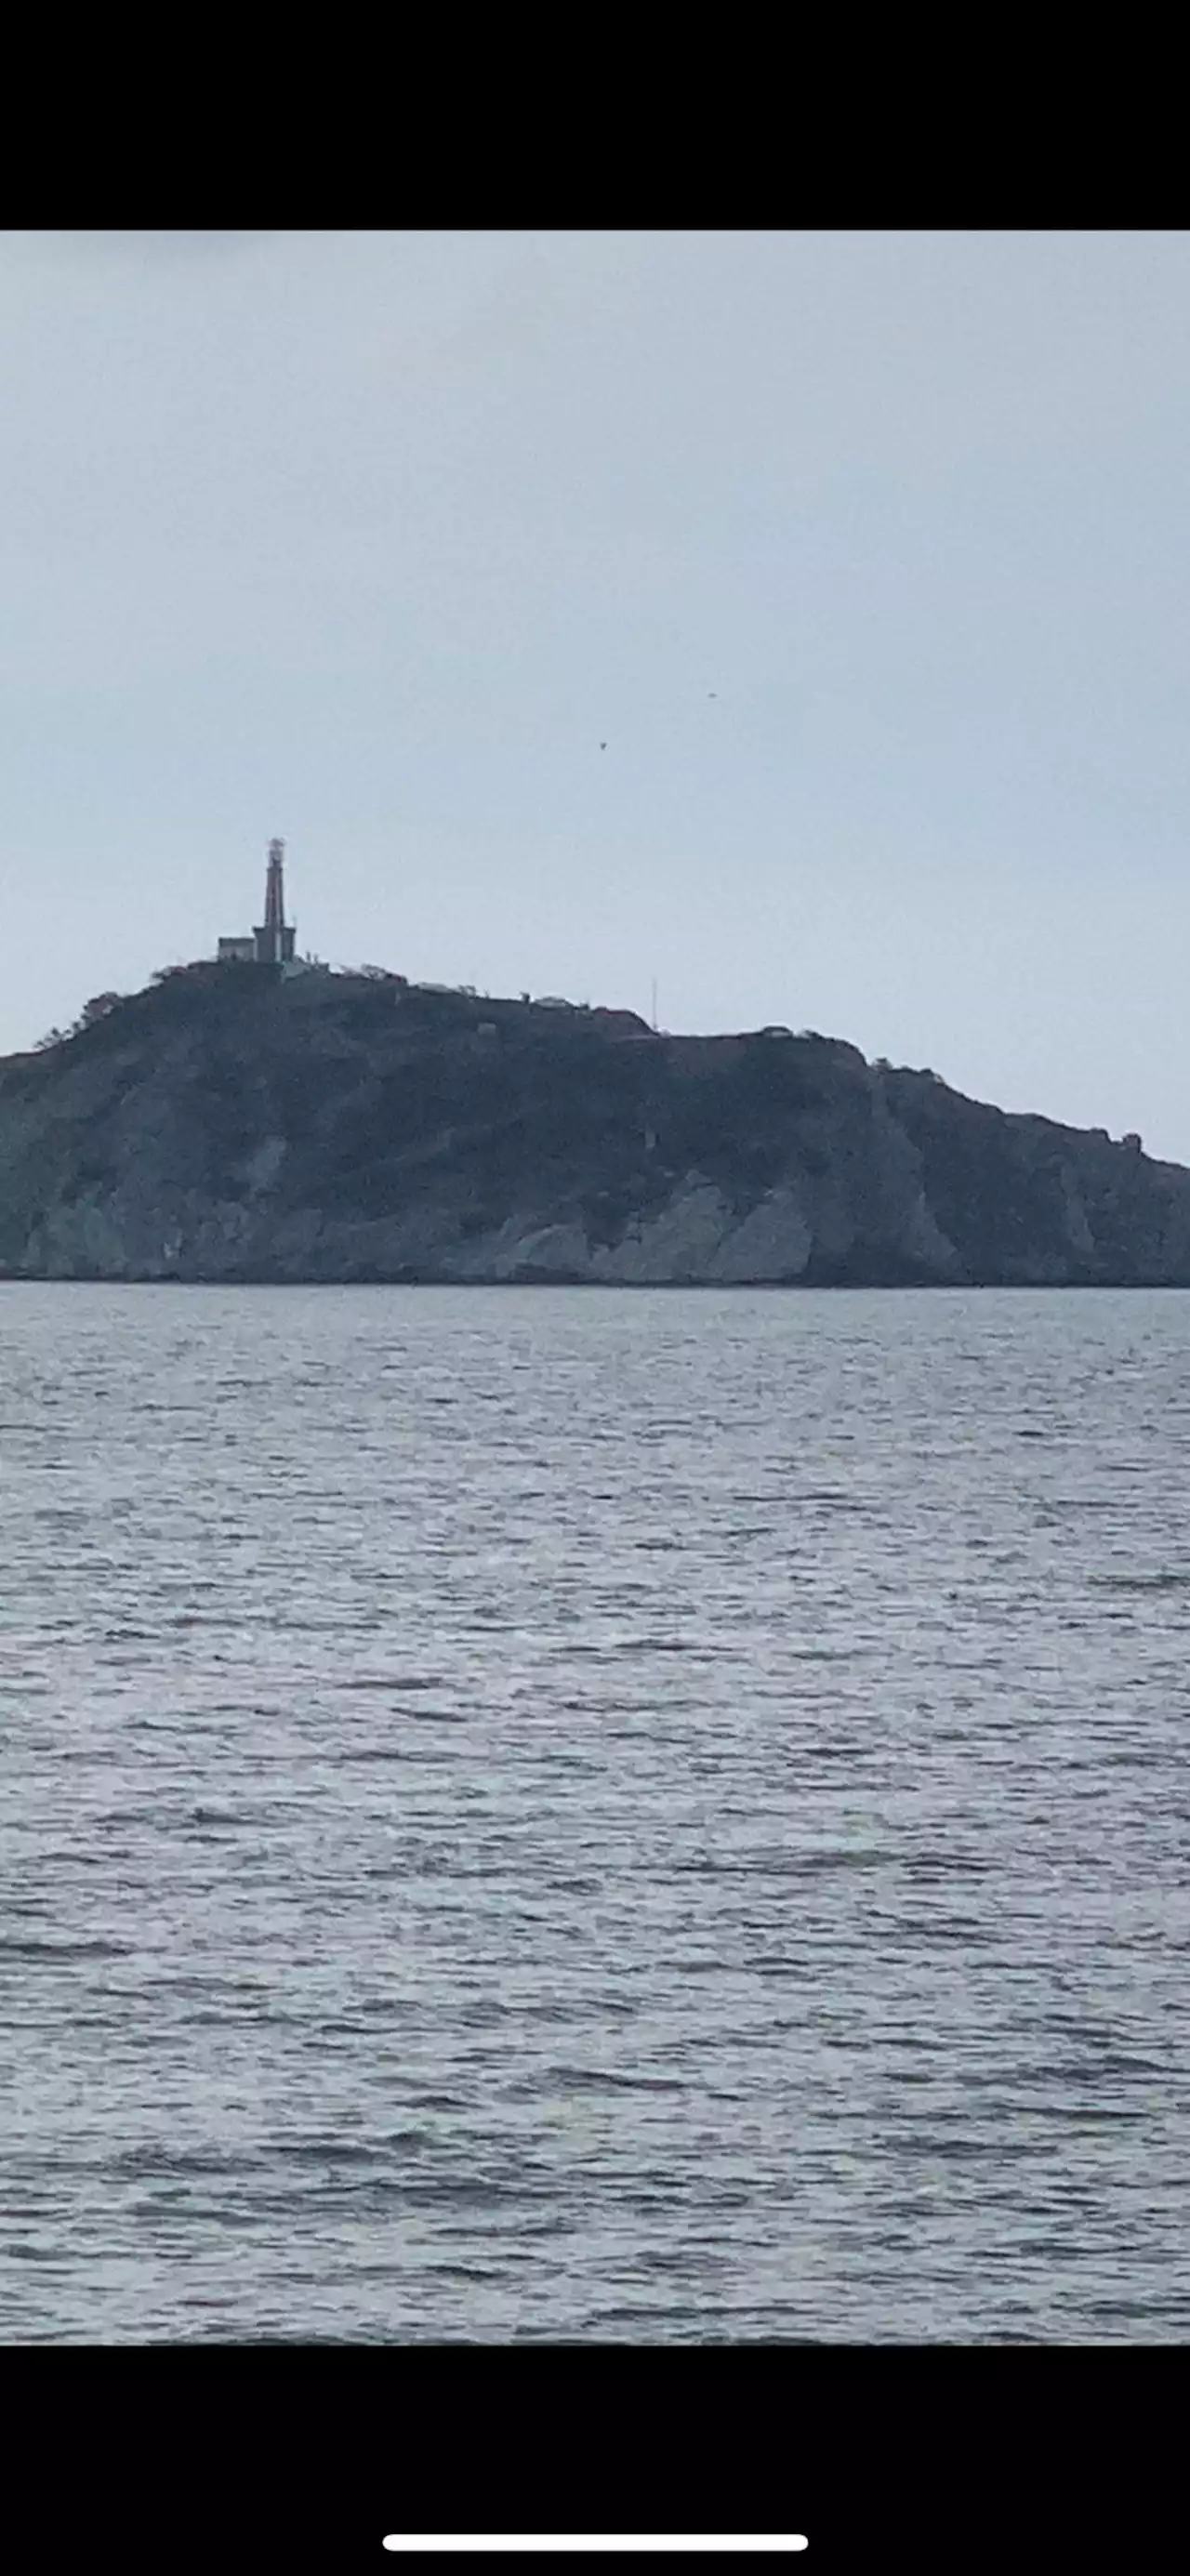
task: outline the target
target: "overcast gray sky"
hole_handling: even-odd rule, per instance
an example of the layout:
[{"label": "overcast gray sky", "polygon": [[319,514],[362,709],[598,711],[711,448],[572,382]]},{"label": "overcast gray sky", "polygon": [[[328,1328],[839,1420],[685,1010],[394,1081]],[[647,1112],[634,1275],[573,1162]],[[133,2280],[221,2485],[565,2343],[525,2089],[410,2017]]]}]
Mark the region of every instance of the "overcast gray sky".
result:
[{"label": "overcast gray sky", "polygon": [[0,670],[2,674],[0,1048],[24,1047],[101,987],[129,988],[259,918],[267,838],[284,835],[299,943],[333,962],[381,961],[415,976],[649,1007],[671,1028],[816,1027],[1009,1106],[1144,1135],[1147,1148],[1190,1161],[1190,232],[8,233],[0,237]]}]

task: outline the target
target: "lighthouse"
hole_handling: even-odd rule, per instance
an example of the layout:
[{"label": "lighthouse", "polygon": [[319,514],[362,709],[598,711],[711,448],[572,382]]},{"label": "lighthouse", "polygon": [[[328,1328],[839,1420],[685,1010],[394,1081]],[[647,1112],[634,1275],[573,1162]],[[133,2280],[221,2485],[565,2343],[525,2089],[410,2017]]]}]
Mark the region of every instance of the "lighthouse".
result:
[{"label": "lighthouse", "polygon": [[[296,925],[286,922],[284,899],[284,841],[276,837],[269,843],[266,876],[264,920],[251,934],[220,936],[216,954],[220,963],[253,963],[292,967],[296,973],[300,969],[294,953]],[[303,965],[313,961],[299,961]]]},{"label": "lighthouse", "polygon": [[283,868],[285,843],[277,837],[269,842],[263,924],[253,930],[255,962],[278,965],[293,961],[296,924],[285,923]]}]

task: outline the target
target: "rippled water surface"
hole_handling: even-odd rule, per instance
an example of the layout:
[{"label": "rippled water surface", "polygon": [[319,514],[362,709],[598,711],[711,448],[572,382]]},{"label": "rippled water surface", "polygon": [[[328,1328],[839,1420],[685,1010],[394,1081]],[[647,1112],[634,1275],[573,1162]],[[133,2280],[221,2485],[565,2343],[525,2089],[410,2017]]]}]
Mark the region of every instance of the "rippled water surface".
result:
[{"label": "rippled water surface", "polygon": [[1173,1294],[149,1289],[8,1284],[0,1296],[0,2337],[11,2340],[718,2338],[1184,2340],[1190,2323],[1190,1298]]}]

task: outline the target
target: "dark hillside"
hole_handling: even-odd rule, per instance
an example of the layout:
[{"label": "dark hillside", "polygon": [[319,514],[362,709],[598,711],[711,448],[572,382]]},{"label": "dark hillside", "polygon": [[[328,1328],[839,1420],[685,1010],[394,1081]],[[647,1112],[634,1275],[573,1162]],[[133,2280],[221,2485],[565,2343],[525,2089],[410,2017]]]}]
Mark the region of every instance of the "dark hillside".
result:
[{"label": "dark hillside", "polygon": [[1138,1147],[970,1102],[928,1074],[871,1067],[846,1043],[773,1031],[714,1038],[656,1036],[634,1013],[590,1011],[418,987],[375,975],[296,974],[240,964],[184,969],[123,1000],[105,996],[71,1037],[0,1064],[0,1267],[8,1276],[234,1280],[569,1280],[644,1283],[1190,1283],[1190,1173],[1148,1161]]}]

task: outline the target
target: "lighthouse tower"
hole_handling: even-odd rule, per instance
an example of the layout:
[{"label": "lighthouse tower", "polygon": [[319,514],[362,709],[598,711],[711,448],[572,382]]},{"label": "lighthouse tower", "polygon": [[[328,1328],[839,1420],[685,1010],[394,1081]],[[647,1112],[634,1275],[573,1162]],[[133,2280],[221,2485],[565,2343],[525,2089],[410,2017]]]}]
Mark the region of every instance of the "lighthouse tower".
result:
[{"label": "lighthouse tower", "polygon": [[256,963],[279,964],[293,961],[296,924],[285,923],[283,872],[284,842],[275,838],[269,842],[263,925],[255,927],[253,935]]}]

